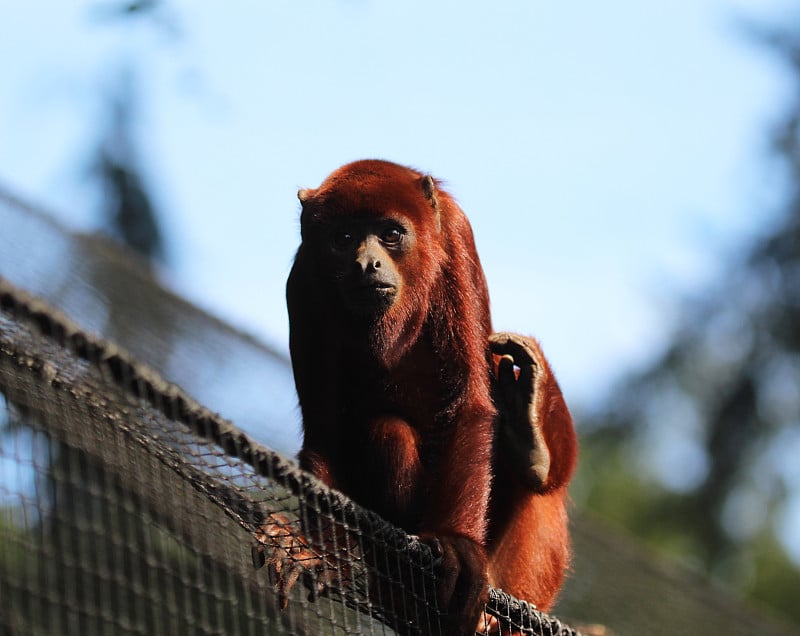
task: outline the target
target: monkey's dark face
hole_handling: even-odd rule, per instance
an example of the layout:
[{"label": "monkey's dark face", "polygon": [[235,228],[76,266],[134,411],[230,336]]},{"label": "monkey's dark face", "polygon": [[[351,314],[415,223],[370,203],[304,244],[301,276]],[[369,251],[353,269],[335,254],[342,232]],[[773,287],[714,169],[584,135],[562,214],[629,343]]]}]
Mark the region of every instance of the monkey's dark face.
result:
[{"label": "monkey's dark face", "polygon": [[307,258],[314,262],[314,274],[307,279],[311,293],[321,292],[326,302],[325,309],[344,312],[358,321],[366,320],[381,333],[380,342],[392,340],[391,336],[411,327],[419,328],[428,312],[431,289],[440,276],[447,254],[444,248],[441,213],[435,181],[410,169],[383,161],[368,160],[346,165],[332,174],[317,189],[302,189],[297,193],[302,205],[301,219],[302,253],[297,255],[301,263]]},{"label": "monkey's dark face", "polygon": [[402,294],[404,282],[402,273],[403,261],[414,248],[414,235],[412,226],[403,220],[381,217],[351,217],[338,220],[322,233],[326,253],[324,260],[330,269],[343,307],[353,315],[365,317],[378,317],[390,309]]}]

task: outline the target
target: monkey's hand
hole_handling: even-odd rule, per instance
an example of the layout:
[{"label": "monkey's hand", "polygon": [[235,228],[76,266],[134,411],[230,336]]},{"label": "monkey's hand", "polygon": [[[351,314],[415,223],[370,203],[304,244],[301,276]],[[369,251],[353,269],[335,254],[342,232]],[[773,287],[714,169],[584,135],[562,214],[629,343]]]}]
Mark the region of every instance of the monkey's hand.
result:
[{"label": "monkey's hand", "polygon": [[448,634],[473,634],[479,617],[488,598],[487,556],[484,547],[465,536],[451,535],[427,536],[423,534],[419,538],[430,547],[436,563],[437,577],[437,601],[448,617]]},{"label": "monkey's hand", "polygon": [[490,351],[497,357],[497,379],[493,388],[495,400],[500,416],[498,439],[501,454],[511,463],[514,470],[531,489],[538,490],[544,486],[550,470],[551,457],[543,435],[541,417],[541,393],[542,371],[546,366],[541,350],[535,340],[517,334],[507,333],[496,333],[489,336]]},{"label": "monkey's hand", "polygon": [[297,531],[294,524],[281,514],[271,512],[267,521],[255,535],[256,542],[252,548],[253,565],[257,568],[267,565],[270,579],[278,596],[280,609],[286,609],[289,596],[299,578],[309,591],[309,600],[313,601],[327,589],[340,587],[349,583],[349,569],[342,566],[338,566],[334,559],[322,555],[309,544],[308,540]]}]

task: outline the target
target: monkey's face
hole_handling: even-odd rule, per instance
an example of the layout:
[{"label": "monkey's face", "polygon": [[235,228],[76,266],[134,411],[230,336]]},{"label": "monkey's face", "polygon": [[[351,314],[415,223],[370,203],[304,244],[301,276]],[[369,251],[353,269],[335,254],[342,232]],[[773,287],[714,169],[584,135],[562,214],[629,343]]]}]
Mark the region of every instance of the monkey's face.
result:
[{"label": "monkey's face", "polygon": [[307,258],[314,263],[313,272],[305,281],[312,293],[320,292],[326,303],[325,309],[339,310],[356,319],[366,319],[374,326],[381,323],[386,331],[398,333],[411,321],[419,326],[427,314],[431,289],[440,276],[446,258],[439,203],[434,180],[401,166],[380,161],[367,160],[349,164],[334,172],[316,189],[302,189],[297,193],[302,205],[301,219],[302,253],[298,255],[302,262]]},{"label": "monkey's face", "polygon": [[374,217],[353,217],[340,219],[323,234],[326,254],[324,260],[330,268],[339,297],[345,310],[357,316],[368,317],[378,317],[390,309],[402,294],[404,285],[403,260],[414,250],[414,228],[404,220],[378,216]]}]

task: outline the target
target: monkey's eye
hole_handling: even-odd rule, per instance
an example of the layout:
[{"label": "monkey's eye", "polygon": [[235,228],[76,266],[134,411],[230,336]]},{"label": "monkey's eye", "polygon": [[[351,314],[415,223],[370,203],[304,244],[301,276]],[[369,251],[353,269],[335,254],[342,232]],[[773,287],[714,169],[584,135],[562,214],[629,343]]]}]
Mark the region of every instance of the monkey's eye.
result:
[{"label": "monkey's eye", "polygon": [[403,234],[399,228],[395,227],[391,227],[384,230],[380,237],[382,242],[389,245],[393,245],[397,244],[402,240]]},{"label": "monkey's eye", "polygon": [[333,232],[331,240],[333,247],[340,250],[345,249],[353,243],[354,239],[354,234],[343,229]]}]

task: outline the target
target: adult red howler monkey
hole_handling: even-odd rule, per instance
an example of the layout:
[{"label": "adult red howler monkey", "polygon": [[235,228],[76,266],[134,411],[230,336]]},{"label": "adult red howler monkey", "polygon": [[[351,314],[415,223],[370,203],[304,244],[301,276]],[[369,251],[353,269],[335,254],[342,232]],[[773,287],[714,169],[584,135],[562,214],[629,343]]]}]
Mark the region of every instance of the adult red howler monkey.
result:
[{"label": "adult red howler monkey", "polygon": [[[300,190],[302,238],[287,285],[291,358],[303,419],[304,441],[298,457],[302,468],[429,544],[440,561],[438,595],[455,632],[473,631],[490,584],[548,610],[561,585],[569,551],[565,505],[566,489],[576,458],[576,439],[570,415],[548,365],[535,341],[510,334],[491,335],[488,291],[468,220],[460,208],[432,177],[386,161],[368,160],[347,164],[331,174],[319,188]],[[284,593],[299,575],[272,563]]]}]

